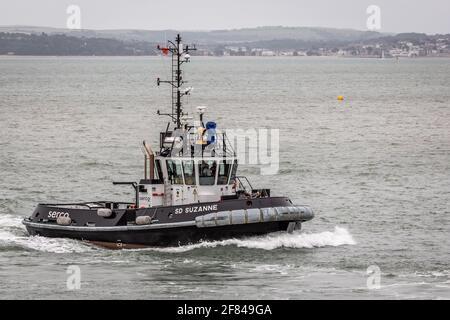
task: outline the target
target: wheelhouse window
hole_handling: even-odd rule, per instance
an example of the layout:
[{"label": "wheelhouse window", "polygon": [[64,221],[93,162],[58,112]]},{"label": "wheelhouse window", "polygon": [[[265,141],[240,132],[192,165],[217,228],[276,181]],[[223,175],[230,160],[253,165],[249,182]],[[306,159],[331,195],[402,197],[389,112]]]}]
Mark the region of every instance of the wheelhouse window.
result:
[{"label": "wheelhouse window", "polygon": [[155,179],[161,182],[162,183],[164,179],[163,176],[161,165],[161,161],[158,159],[159,160],[155,160]]},{"label": "wheelhouse window", "polygon": [[167,160],[167,165],[168,177],[169,181],[173,184],[184,184],[183,179],[183,177],[181,163],[179,160]]},{"label": "wheelhouse window", "polygon": [[238,161],[236,160],[234,160],[233,167],[231,173],[231,175],[230,179],[229,184],[233,184],[236,176],[238,164]]},{"label": "wheelhouse window", "polygon": [[216,161],[210,160],[206,161],[202,161],[198,164],[199,178],[199,184],[202,185],[214,185],[215,183],[215,179],[217,167]]},{"label": "wheelhouse window", "polygon": [[228,163],[226,160],[222,160],[219,165],[218,180],[217,184],[220,185],[224,185],[228,183],[228,181],[232,165],[232,163]]},{"label": "wheelhouse window", "polygon": [[183,161],[183,168],[185,183],[187,185],[194,185],[196,184],[195,177],[195,170],[194,161],[190,160],[186,161]]}]

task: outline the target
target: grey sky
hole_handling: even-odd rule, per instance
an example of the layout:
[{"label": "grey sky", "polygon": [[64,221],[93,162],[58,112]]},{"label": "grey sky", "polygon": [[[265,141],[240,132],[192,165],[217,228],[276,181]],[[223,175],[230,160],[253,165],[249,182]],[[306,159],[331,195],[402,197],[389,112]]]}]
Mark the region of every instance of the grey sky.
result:
[{"label": "grey sky", "polygon": [[293,26],[314,26],[344,28],[365,29],[367,17],[366,8],[373,3],[381,7],[381,32],[407,32],[450,33],[450,0],[429,0],[425,1],[411,0],[265,0],[159,0],[34,0],[0,0],[0,25],[29,25],[59,27],[65,27],[67,18],[66,9],[69,4],[80,5],[82,29],[171,29],[200,30],[223,29],[274,25]]}]

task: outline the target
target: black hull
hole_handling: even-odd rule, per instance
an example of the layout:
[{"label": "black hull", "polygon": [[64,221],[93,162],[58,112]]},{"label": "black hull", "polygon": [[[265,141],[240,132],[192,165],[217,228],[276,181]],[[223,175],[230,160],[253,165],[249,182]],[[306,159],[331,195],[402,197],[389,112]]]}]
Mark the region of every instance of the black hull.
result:
[{"label": "black hull", "polygon": [[67,238],[92,242],[101,246],[112,248],[136,248],[150,246],[154,247],[161,246],[176,246],[197,243],[203,241],[211,241],[260,235],[278,231],[283,231],[287,230],[289,222],[283,221],[277,221],[275,222],[269,222],[253,224],[234,225],[210,228],[199,228],[195,226],[182,227],[162,229],[123,231],[89,231],[67,230],[57,230],[43,227],[27,225],[26,227],[30,235],[35,235],[56,238]]},{"label": "black hull", "polygon": [[[67,207],[67,205],[55,205],[39,204],[31,216],[23,221],[30,235],[35,235],[56,238],[67,238],[88,241],[112,248],[130,248],[146,246],[175,246],[196,243],[203,241],[210,241],[261,235],[273,232],[290,230],[313,218],[312,210],[307,207],[293,206],[291,201],[285,197],[269,197],[258,199],[240,199],[217,202],[193,204],[180,206],[134,209],[114,209],[108,217],[99,216],[96,208]],[[59,224],[56,217],[59,214],[63,214],[70,218],[68,224]],[[144,216],[151,217],[150,223],[141,225],[136,222],[138,218]]]}]

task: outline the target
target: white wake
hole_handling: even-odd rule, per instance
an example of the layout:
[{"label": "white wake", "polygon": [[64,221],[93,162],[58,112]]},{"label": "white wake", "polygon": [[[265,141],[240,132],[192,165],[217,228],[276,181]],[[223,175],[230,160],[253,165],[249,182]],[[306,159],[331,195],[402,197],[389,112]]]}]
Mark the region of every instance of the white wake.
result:
[{"label": "white wake", "polygon": [[208,241],[195,244],[176,247],[164,248],[151,248],[150,250],[165,252],[170,252],[174,253],[190,251],[195,249],[206,248],[213,248],[221,246],[234,246],[252,249],[256,249],[271,250],[284,247],[285,248],[316,248],[330,246],[355,245],[356,242],[348,230],[342,227],[336,226],[333,231],[328,231],[317,233],[308,233],[297,231],[293,233],[279,232],[270,234],[263,236],[251,237],[243,239],[231,239],[219,241]]},{"label": "white wake", "polygon": [[93,249],[92,247],[79,241],[68,239],[48,238],[37,236],[29,236],[27,235],[24,227],[21,222],[22,218],[14,215],[6,214],[0,214],[0,248],[11,247],[18,247],[28,249],[54,253],[62,253],[85,252]]}]

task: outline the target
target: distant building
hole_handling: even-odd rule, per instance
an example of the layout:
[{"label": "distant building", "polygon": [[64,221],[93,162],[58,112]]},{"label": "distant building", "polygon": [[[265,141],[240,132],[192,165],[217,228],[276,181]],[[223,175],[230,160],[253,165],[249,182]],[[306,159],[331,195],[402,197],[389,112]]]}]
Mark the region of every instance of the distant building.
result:
[{"label": "distant building", "polygon": [[269,50],[264,50],[261,52],[261,56],[274,56],[277,54],[273,51]]}]

